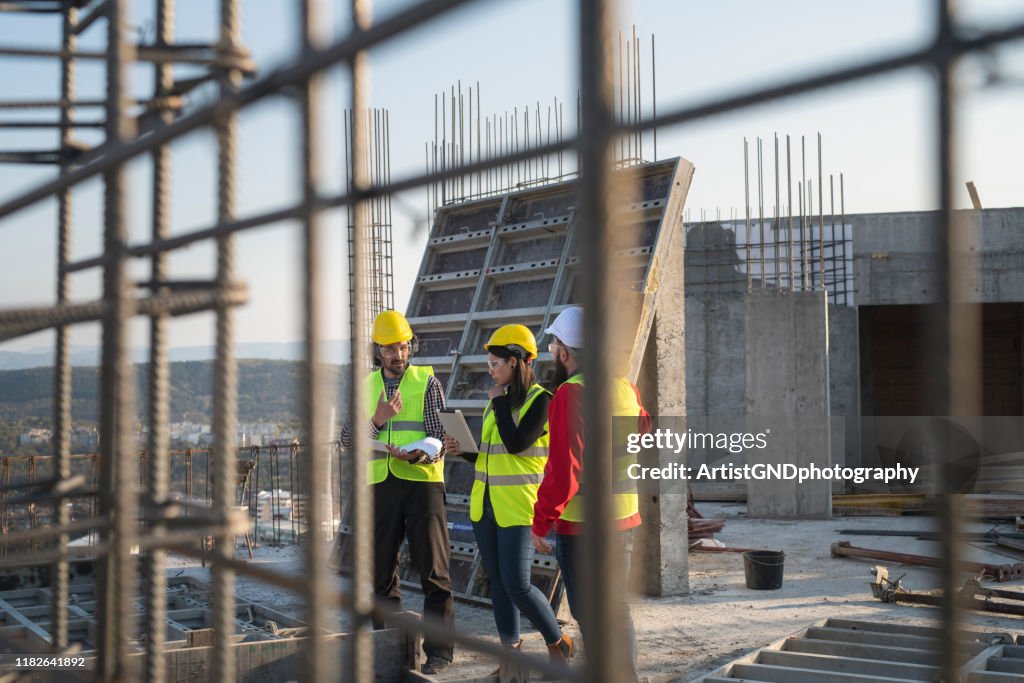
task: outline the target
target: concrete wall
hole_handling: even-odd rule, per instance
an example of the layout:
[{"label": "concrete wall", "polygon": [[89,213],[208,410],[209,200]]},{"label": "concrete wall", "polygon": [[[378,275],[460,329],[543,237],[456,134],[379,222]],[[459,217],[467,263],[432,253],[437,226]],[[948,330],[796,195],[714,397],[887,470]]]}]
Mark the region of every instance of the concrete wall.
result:
[{"label": "concrete wall", "polygon": [[[741,259],[735,248],[735,234],[711,223],[689,227],[687,234],[686,273],[686,361],[687,411],[688,416],[742,415],[747,387],[747,337],[766,333],[745,318],[747,279],[740,269]],[[935,211],[846,215],[847,233],[852,235],[854,306],[927,304],[936,302],[934,234],[939,227]],[[963,261],[960,266],[976,272],[971,293],[973,300],[986,303],[1024,303],[1024,208],[958,212],[955,217],[976,245],[976,255]],[[829,406],[832,417],[857,416],[861,411],[860,336],[857,308],[831,305],[829,309]],[[833,439],[831,460],[857,466],[861,459],[860,433],[845,433]],[[742,494],[743,487],[714,485],[715,490]],[[704,495],[707,486],[700,484],[693,486],[699,496]],[[777,344],[794,343],[791,337],[778,338]],[[755,295],[761,288],[757,279],[751,283]]]},{"label": "concrete wall", "polygon": [[[913,304],[936,303],[938,296],[933,278],[935,268],[934,233],[939,229],[938,214],[933,211],[852,215],[845,218],[852,229],[856,296],[856,305]],[[963,262],[962,267],[977,270],[971,300],[988,303],[1024,301],[1024,208],[956,212],[955,218],[977,247],[976,256]]]}]

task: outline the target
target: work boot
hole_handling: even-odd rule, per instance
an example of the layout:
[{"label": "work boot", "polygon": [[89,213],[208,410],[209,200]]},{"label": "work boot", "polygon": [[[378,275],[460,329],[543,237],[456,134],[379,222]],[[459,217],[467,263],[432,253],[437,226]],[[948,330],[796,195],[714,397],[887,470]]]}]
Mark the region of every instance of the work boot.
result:
[{"label": "work boot", "polygon": [[[492,677],[500,677],[503,671],[505,671],[508,669],[508,665],[503,661],[496,670],[489,675]],[[518,643],[514,645],[507,645],[508,649],[516,650],[521,652],[523,640],[522,642],[521,638]]]},{"label": "work boot", "polygon": [[[563,634],[559,641],[547,646],[549,654],[549,662],[554,665],[569,666],[569,660],[576,654],[577,649],[572,639],[567,635]],[[553,680],[552,676],[544,676],[543,680]]]},{"label": "work boot", "polygon": [[422,665],[421,670],[422,674],[433,675],[438,673],[450,666],[451,661],[437,655],[432,655],[427,658],[426,662]]}]

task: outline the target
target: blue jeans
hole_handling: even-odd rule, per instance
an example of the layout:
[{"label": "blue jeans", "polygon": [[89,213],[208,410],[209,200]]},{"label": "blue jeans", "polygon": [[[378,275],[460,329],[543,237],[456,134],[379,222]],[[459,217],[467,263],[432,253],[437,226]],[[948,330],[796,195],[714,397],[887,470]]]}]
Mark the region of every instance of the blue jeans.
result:
[{"label": "blue jeans", "polygon": [[[585,561],[583,554],[583,537],[578,535],[566,535],[558,534],[556,538],[555,554],[562,573],[562,579],[571,613],[579,624],[586,643],[587,638],[587,626],[581,618],[580,604],[582,586],[579,566]],[[630,660],[635,671],[637,656],[637,646],[636,633],[628,603],[625,599],[627,591],[624,587],[616,596],[622,600],[625,617],[626,634],[630,645]],[[621,559],[623,580],[628,582],[633,542],[633,530],[627,530],[622,533],[621,539],[623,551]]]},{"label": "blue jeans", "polygon": [[554,614],[544,594],[530,582],[533,551],[530,526],[499,527],[495,519],[489,496],[486,494],[481,521],[472,523],[482,562],[489,578],[492,604],[497,630],[502,644],[509,646],[518,644],[520,640],[520,610],[542,634],[547,644],[553,644],[561,638],[562,633]]}]

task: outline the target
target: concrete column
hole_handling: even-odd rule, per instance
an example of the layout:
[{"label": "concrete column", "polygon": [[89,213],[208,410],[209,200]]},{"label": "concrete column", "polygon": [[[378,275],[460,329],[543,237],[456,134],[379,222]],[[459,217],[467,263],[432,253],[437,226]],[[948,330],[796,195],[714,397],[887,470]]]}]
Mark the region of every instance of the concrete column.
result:
[{"label": "concrete column", "polygon": [[[828,338],[827,292],[764,291],[749,294],[747,311],[747,401],[748,431],[759,432],[771,429],[766,448],[748,450],[747,464],[768,463],[826,467],[830,464]],[[748,481],[748,514],[752,517],[826,518],[831,516],[831,483],[825,479],[798,483],[794,480],[766,479]]]},{"label": "concrete column", "polygon": [[[676,230],[667,249],[668,258],[661,262],[661,279],[655,304],[655,319],[646,347],[638,383],[648,411],[657,416],[685,416],[685,333],[682,230]],[[689,590],[688,571],[688,520],[686,512],[686,489],[682,482],[671,482],[671,492],[657,495],[647,492],[641,492],[639,509],[644,522],[635,534],[633,588],[651,596],[685,595]],[[660,464],[664,465],[679,459],[670,450],[659,455]]]}]

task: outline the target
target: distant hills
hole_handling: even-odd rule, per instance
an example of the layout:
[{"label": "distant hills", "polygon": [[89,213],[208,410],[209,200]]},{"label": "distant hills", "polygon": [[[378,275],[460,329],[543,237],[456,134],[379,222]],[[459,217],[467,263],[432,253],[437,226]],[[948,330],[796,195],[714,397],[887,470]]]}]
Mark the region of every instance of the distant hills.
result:
[{"label": "distant hills", "polygon": [[[238,363],[238,420],[248,422],[262,421],[285,422],[298,420],[298,395],[302,364],[294,360],[240,359]],[[10,425],[51,419],[53,407],[53,370],[49,366],[25,369],[0,371],[0,422]],[[187,421],[209,423],[212,419],[213,385],[213,362],[209,360],[172,362],[170,374],[171,422]],[[99,413],[99,367],[72,368],[72,418],[76,423],[97,421]],[[146,416],[147,364],[136,364],[136,397],[137,413],[140,419]],[[324,365],[324,372],[329,373],[333,384],[338,387],[338,405],[344,404],[339,398],[347,394],[349,373],[341,373],[342,365]]]},{"label": "distant hills", "polygon": [[[236,344],[236,357],[243,359],[286,360],[296,361],[303,357],[303,342],[249,342]],[[53,348],[37,348],[23,351],[0,351],[0,370],[11,370],[53,366],[54,362]],[[169,361],[195,361],[210,360],[215,357],[215,348],[211,346],[173,347],[168,351]],[[71,365],[76,366],[99,366],[101,357],[101,347],[73,346],[71,350]],[[333,364],[345,364],[350,353],[349,340],[330,340],[325,343],[326,361]],[[134,348],[132,352],[132,360],[137,363],[148,362],[148,351],[144,348]]]}]

